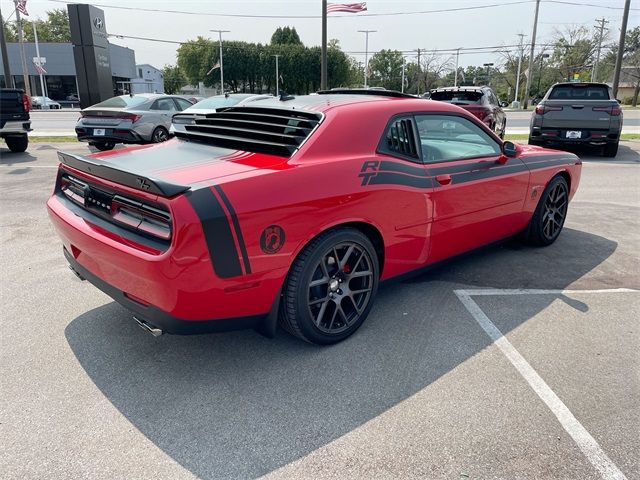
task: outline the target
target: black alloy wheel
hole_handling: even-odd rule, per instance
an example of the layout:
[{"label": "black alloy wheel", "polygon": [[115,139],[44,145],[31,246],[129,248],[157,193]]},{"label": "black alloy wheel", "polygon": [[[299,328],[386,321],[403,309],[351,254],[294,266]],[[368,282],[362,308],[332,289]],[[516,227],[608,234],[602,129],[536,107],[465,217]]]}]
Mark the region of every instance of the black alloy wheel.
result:
[{"label": "black alloy wheel", "polygon": [[310,243],[297,258],[286,280],[281,312],[281,323],[287,331],[309,342],[319,344],[329,344],[338,342],[348,337],[361,325],[371,309],[378,285],[378,258],[370,240],[360,231],[350,228],[340,228],[323,234]]},{"label": "black alloy wheel", "polygon": [[560,176],[555,176],[545,189],[528,227],[526,236],[528,241],[535,245],[545,246],[553,243],[559,235],[563,227],[567,213],[569,197],[569,192],[567,183],[564,178]]},{"label": "black alloy wheel", "polygon": [[169,134],[167,130],[163,127],[158,127],[153,131],[152,136],[152,142],[155,143],[160,143],[169,140]]}]

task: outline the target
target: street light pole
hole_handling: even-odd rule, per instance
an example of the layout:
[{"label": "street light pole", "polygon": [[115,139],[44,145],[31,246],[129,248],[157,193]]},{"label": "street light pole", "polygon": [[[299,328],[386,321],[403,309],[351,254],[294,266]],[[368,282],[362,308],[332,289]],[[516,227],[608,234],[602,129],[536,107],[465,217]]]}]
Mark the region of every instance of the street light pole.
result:
[{"label": "street light pole", "polygon": [[24,39],[21,19],[20,14],[18,10],[18,0],[14,0],[15,9],[16,17],[16,22],[18,30],[18,39],[20,46],[21,57],[22,63],[23,73],[24,89],[27,96],[31,98],[31,93],[29,77],[27,66],[25,50],[24,45]]},{"label": "street light pole", "polygon": [[495,64],[493,63],[484,63],[483,66],[485,66],[487,70],[487,86],[490,86],[490,67],[491,67]]},{"label": "street light pole", "polygon": [[455,68],[454,83],[454,87],[457,87],[458,76],[459,60],[460,48],[457,48],[456,51],[456,59]]},{"label": "street light pole", "polygon": [[224,83],[223,64],[223,60],[222,37],[222,33],[229,33],[229,30],[220,30],[212,29],[211,32],[219,32],[219,52],[220,74],[220,86],[221,94],[224,94]]},{"label": "street light pole", "polygon": [[378,32],[375,30],[358,30],[358,32],[365,33],[366,38],[365,45],[365,59],[364,80],[364,87],[367,88],[368,86],[368,41],[369,33],[373,33]]},{"label": "street light pole", "polygon": [[37,33],[36,23],[34,20],[32,23],[33,27],[35,44],[36,51],[36,55],[38,59],[38,71],[41,89],[41,95],[46,97],[44,82],[42,72],[42,63],[39,50],[39,45]]},{"label": "street light pole", "polygon": [[526,36],[523,34],[518,34],[520,37],[520,41],[519,46],[520,52],[518,65],[515,86],[515,94],[513,107],[516,107],[516,101],[519,108],[519,87],[521,75],[521,70],[524,50],[523,45],[523,38]]},{"label": "street light pole", "polygon": [[529,73],[527,77],[524,95],[523,108],[526,110],[528,106],[529,98],[529,92],[531,85],[531,79],[533,75],[533,66],[535,45],[537,28],[539,10],[540,4],[540,0],[536,0],[536,5],[533,25],[531,46],[529,64],[529,68],[528,66]]},{"label": "street light pole", "polygon": [[279,66],[278,61],[280,54],[277,54],[273,55],[275,58],[275,63],[276,81],[276,97],[279,97]]}]

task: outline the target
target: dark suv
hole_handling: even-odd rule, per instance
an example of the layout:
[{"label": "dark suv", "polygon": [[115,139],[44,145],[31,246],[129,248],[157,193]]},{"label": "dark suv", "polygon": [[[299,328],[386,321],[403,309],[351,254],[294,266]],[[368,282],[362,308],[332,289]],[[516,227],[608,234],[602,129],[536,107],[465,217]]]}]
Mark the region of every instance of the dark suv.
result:
[{"label": "dark suv", "polygon": [[506,127],[506,115],[502,109],[502,106],[492,89],[486,86],[462,86],[458,87],[448,87],[433,89],[428,93],[431,100],[442,101],[460,106],[471,113],[483,122],[501,138],[504,138]]},{"label": "dark suv", "polygon": [[552,86],[537,106],[530,122],[529,144],[544,146],[551,144],[555,146],[581,144],[604,147],[603,152],[606,157],[616,157],[623,120],[622,111],[618,102],[613,97],[611,88],[607,84],[595,83],[559,83]]},{"label": "dark suv", "polygon": [[28,146],[28,132],[31,131],[31,124],[29,112],[30,108],[30,101],[28,96],[21,89],[4,88],[0,90],[0,137],[5,140],[8,148],[13,152],[24,152]]}]

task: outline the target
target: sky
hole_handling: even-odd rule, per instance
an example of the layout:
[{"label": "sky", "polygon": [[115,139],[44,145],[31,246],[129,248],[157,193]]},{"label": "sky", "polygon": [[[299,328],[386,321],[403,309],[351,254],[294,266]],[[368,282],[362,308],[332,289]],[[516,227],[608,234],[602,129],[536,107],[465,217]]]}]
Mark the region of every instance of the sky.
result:
[{"label": "sky", "polygon": [[[341,48],[360,61],[364,61],[365,35],[357,30],[377,30],[369,35],[369,53],[385,48],[406,51],[407,61],[414,60],[418,48],[426,50],[515,45],[519,42],[518,33],[526,34],[525,43],[530,43],[536,0],[522,0],[516,5],[517,0],[369,0],[367,14],[378,14],[460,8],[501,4],[497,7],[450,12],[434,12],[421,14],[364,16],[360,14],[330,14],[328,21],[328,39],[339,39]],[[211,29],[231,30],[222,39],[268,43],[273,32],[279,26],[295,26],[304,45],[319,45],[321,41],[321,23],[319,18],[243,18],[218,16],[222,14],[245,15],[320,15],[321,0],[236,0],[232,1],[200,0],[98,0],[85,2],[100,6],[105,12],[107,33],[183,42],[201,36],[218,39]],[[541,0],[536,44],[552,42],[558,31],[577,26],[585,26],[593,30],[597,18],[608,19],[609,36],[604,45],[618,40],[624,0],[564,0],[575,5],[562,4]],[[176,63],[176,45],[142,40],[111,38],[110,42],[134,49],[137,64],[147,63],[159,68]],[[476,65],[492,62],[498,65],[502,57],[492,49],[473,53],[461,51],[459,66]],[[45,17],[46,11],[56,8],[66,8],[65,4],[54,0],[27,0],[27,7],[31,18]],[[632,0],[628,28],[640,25],[640,0]],[[169,13],[116,9],[108,6],[162,10],[181,10],[194,14]],[[12,0],[0,0],[4,19],[14,10]],[[335,0],[329,3],[352,3],[357,0]]]}]

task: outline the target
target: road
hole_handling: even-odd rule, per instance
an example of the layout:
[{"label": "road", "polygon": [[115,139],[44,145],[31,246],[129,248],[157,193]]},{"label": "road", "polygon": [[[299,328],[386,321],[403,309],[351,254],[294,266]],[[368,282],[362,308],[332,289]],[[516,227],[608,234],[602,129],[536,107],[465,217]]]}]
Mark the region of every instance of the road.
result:
[{"label": "road", "polygon": [[[137,327],[127,311],[69,271],[44,207],[53,185],[59,148],[86,155],[87,145],[34,143],[25,154],[12,154],[1,145],[0,267],[1,271],[0,362],[0,469],[3,479],[61,478],[120,479],[215,479],[238,478],[301,479],[314,478],[581,479],[640,478],[639,292],[615,289],[640,289],[640,142],[623,142],[615,160],[580,152],[584,162],[580,188],[570,207],[565,229],[555,244],[546,248],[526,247],[515,241],[462,258],[414,279],[381,288],[373,311],[360,330],[346,342],[330,347],[312,347],[280,331],[271,340],[250,331],[201,336],[150,336]],[[505,335],[497,343],[484,331],[490,326]]]},{"label": "road", "polygon": [[[32,124],[34,130],[33,134],[43,136],[74,135],[74,128],[79,116],[79,110],[75,109],[71,110],[63,110],[37,111],[31,112]],[[527,133],[528,129],[531,112],[517,111],[507,111],[507,133]],[[640,109],[624,110],[624,116],[623,133],[640,133]]]}]

